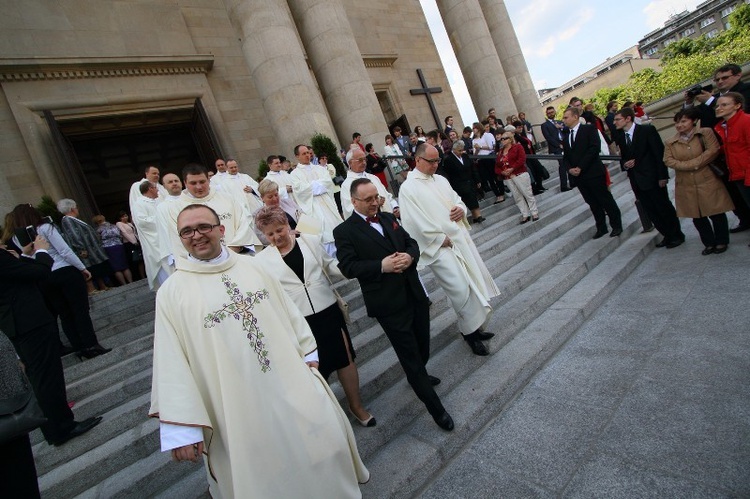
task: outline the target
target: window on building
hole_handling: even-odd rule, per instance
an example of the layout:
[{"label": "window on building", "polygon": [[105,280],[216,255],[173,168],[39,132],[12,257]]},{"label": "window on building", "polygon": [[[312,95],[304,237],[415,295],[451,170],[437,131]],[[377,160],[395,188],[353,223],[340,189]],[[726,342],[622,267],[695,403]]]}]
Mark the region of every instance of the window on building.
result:
[{"label": "window on building", "polygon": [[670,37],[670,38],[664,41],[664,47],[666,47],[671,44],[675,42],[676,41],[676,37]]},{"label": "window on building", "polygon": [[707,33],[706,32],[706,37],[709,38],[713,38],[717,36],[718,35],[720,30],[718,29],[712,29],[712,30]]},{"label": "window on building", "polygon": [[645,54],[648,56],[652,55],[658,52],[658,47],[651,47],[645,51]]},{"label": "window on building", "polygon": [[716,21],[715,20],[714,16],[710,16],[706,18],[700,21],[700,27],[703,28],[712,24]]},{"label": "window on building", "polygon": [[695,33],[695,31],[696,31],[694,27],[689,27],[682,33],[683,37],[687,37]]},{"label": "window on building", "polygon": [[734,11],[736,7],[734,6],[730,6],[723,9],[722,9],[721,13],[721,17],[723,18],[728,16]]}]

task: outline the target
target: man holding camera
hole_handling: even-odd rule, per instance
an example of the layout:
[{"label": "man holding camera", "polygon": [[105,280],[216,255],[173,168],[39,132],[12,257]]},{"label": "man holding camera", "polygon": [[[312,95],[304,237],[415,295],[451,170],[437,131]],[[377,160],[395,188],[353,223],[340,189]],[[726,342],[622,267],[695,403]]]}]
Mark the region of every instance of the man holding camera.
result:
[{"label": "man holding camera", "polygon": [[[713,86],[703,87],[697,85],[685,92],[685,107],[696,106],[700,115],[701,127],[713,128],[717,122],[715,111],[715,106],[719,97],[729,92],[737,92],[743,95],[745,99],[744,112],[750,112],[750,84],[741,81],[742,72],[740,66],[733,64],[726,64],[715,71],[713,81],[718,91],[712,95],[711,91]],[[738,225],[730,230],[731,233],[737,233],[750,229],[750,210],[741,195],[736,185],[728,180],[726,175],[722,178],[735,207],[734,213],[739,219]]]}]

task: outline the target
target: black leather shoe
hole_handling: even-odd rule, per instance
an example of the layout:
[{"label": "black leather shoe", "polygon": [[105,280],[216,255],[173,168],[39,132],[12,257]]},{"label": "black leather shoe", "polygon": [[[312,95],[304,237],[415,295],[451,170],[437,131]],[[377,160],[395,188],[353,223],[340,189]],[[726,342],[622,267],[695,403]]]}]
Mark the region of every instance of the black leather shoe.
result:
[{"label": "black leather shoe", "polygon": [[730,229],[729,232],[732,233],[737,233],[745,231],[749,229],[750,229],[750,225],[740,225],[742,224]]},{"label": "black leather shoe", "polygon": [[622,234],[623,230],[620,228],[616,229],[613,229],[610,234],[610,237],[616,237]]},{"label": "black leather shoe", "polygon": [[530,221],[530,217],[523,217],[519,223],[519,225],[525,224],[529,222]]},{"label": "black leather shoe", "polygon": [[716,246],[714,250],[714,253],[717,254],[721,254],[727,251],[728,247],[728,246],[724,245],[726,246]]},{"label": "black leather shoe", "polygon": [[477,218],[474,218],[472,223],[479,224],[485,221],[487,219],[481,216]]},{"label": "black leather shoe", "polygon": [[560,190],[561,192],[565,192],[573,190],[569,187],[561,187]]},{"label": "black leather shoe", "polygon": [[655,244],[655,247],[659,248],[661,247],[665,247],[667,244],[666,237],[659,242]]},{"label": "black leather shoe", "polygon": [[709,255],[715,252],[715,248],[713,247],[705,247],[705,249],[700,254],[704,256]]},{"label": "black leather shoe", "polygon": [[608,233],[606,230],[597,230],[595,234],[593,235],[592,239],[598,239],[602,237]]},{"label": "black leather shoe", "polygon": [[429,375],[428,376],[429,381],[432,386],[436,386],[440,384],[441,382],[441,380],[435,376]]},{"label": "black leather shoe", "polygon": [[447,431],[452,431],[454,428],[454,423],[450,415],[446,411],[438,417],[433,417],[437,425],[441,428]]},{"label": "black leather shoe", "polygon": [[102,416],[93,417],[77,423],[69,433],[59,439],[51,441],[49,443],[56,446],[62,445],[70,440],[87,432],[96,426],[102,421]]},{"label": "black leather shoe", "polygon": [[100,355],[105,354],[111,351],[113,349],[111,348],[106,348],[101,345],[97,343],[94,347],[90,348],[92,350],[100,354]]},{"label": "black leather shoe", "polygon": [[482,340],[488,340],[494,337],[496,335],[493,333],[480,330],[479,330],[474,333],[474,334],[477,339]]},{"label": "black leather shoe", "polygon": [[666,243],[665,245],[667,249],[670,249],[675,248],[679,246],[684,243],[684,239],[680,239],[672,241]]},{"label": "black leather shoe", "polygon": [[475,355],[482,356],[486,356],[490,354],[487,348],[478,338],[473,336],[474,335],[464,336],[465,341],[469,344],[472,351]]}]

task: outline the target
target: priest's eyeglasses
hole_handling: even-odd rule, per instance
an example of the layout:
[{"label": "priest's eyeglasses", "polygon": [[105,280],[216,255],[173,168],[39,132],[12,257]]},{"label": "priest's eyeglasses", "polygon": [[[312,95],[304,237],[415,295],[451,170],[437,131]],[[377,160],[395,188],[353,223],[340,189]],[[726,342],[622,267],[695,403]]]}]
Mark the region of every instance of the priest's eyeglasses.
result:
[{"label": "priest's eyeglasses", "polygon": [[183,239],[189,239],[193,237],[196,231],[197,232],[202,235],[205,235],[209,233],[215,228],[220,226],[220,224],[214,224],[216,225],[208,224],[198,224],[195,228],[191,227],[186,227],[179,231],[179,236]]},{"label": "priest's eyeglasses", "polygon": [[423,160],[429,163],[434,164],[438,163],[440,160],[440,158],[431,159],[427,159],[427,158],[421,156],[417,156],[418,158]]}]

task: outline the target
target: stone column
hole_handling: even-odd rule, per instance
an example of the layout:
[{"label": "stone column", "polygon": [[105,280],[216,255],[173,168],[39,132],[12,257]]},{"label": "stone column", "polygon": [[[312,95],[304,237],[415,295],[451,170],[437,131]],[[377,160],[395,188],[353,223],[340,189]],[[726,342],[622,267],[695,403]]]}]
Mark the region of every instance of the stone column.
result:
[{"label": "stone column", "polygon": [[478,0],[436,0],[448,35],[460,66],[477,114],[481,118],[486,116],[489,108],[496,108],[497,116],[504,120],[505,116],[516,112],[516,107],[486,21]]},{"label": "stone column", "polygon": [[262,101],[264,110],[281,150],[266,152],[292,156],[294,146],[301,143],[308,144],[313,133],[318,132],[334,137],[334,130],[312,76],[309,72],[303,49],[299,42],[295,26],[285,0],[224,0],[231,22],[242,42],[242,50],[256,88]]},{"label": "stone column", "polygon": [[377,145],[378,151],[382,149],[383,139],[388,130],[383,114],[359,50],[345,9],[340,0],[288,0],[288,4],[296,25],[329,114],[342,145],[345,149],[351,141],[352,133],[356,131],[362,134],[362,143],[372,142]]},{"label": "stone column", "polygon": [[[524,57],[516,34],[506,8],[504,0],[478,0],[482,9],[498,55],[506,76],[516,107],[516,112],[525,112],[528,120],[533,124],[543,123],[545,118]],[[535,129],[535,134],[539,136]]]}]

